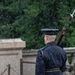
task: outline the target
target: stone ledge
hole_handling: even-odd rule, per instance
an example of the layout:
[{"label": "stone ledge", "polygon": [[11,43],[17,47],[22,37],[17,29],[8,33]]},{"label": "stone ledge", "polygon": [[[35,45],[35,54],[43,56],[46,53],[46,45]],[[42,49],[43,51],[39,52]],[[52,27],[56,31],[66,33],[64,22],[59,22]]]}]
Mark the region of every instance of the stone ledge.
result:
[{"label": "stone ledge", "polygon": [[[23,50],[23,57],[30,56],[36,56],[37,55],[37,51],[40,49],[32,49],[28,50]],[[75,47],[67,47],[69,48],[64,48],[64,50],[65,50],[67,54],[75,54]]]},{"label": "stone ledge", "polygon": [[1,39],[0,42],[0,50],[7,49],[13,49],[11,48],[16,49],[14,48],[18,49],[16,48],[22,48],[26,47],[26,42],[21,40],[20,38],[17,38],[13,39]]}]

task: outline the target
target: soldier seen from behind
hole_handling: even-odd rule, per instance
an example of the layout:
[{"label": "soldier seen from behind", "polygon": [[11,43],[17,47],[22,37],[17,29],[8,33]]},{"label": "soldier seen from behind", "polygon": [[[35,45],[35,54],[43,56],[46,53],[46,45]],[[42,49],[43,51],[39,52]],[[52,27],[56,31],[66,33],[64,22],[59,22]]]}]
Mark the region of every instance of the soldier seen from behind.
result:
[{"label": "soldier seen from behind", "polygon": [[66,69],[66,59],[67,59],[65,51],[55,43],[56,34],[58,33],[58,29],[50,29],[46,28],[41,30],[44,34],[44,40],[46,45],[42,48],[38,50],[40,51],[37,52],[36,64],[35,69],[35,75],[63,75],[63,73]]}]

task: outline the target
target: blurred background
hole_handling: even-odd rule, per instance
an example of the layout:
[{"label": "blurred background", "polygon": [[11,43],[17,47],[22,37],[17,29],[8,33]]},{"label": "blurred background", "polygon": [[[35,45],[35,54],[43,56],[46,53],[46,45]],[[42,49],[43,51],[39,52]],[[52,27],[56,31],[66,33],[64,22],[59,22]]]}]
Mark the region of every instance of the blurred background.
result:
[{"label": "blurred background", "polygon": [[[67,29],[65,34],[61,42],[61,46],[64,47],[74,47],[75,45],[75,15],[74,18],[70,21],[68,21],[69,15],[74,11],[75,7],[75,0],[0,0],[0,36],[1,40],[3,38],[20,38],[25,41],[26,41],[26,49],[36,49],[44,46],[43,35],[42,37],[41,31],[40,33],[41,28],[58,28],[61,32],[61,29],[64,27],[62,26],[67,26]],[[57,36],[56,40],[58,39],[60,32]]]}]

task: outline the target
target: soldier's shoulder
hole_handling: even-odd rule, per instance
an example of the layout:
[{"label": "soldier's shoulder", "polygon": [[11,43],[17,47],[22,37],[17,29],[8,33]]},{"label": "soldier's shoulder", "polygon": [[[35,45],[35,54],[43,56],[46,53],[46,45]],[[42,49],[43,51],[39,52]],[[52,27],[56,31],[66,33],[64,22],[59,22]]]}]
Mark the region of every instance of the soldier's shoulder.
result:
[{"label": "soldier's shoulder", "polygon": [[41,48],[40,47],[39,51],[43,51],[48,47],[46,46],[45,46]]},{"label": "soldier's shoulder", "polygon": [[65,49],[61,47],[58,46],[58,50],[65,53]]}]

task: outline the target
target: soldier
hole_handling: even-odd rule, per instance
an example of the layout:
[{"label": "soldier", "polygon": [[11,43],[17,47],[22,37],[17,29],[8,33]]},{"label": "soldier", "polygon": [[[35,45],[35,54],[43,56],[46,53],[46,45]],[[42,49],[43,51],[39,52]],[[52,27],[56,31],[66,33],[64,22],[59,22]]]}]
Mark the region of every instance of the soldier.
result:
[{"label": "soldier", "polygon": [[36,63],[35,70],[35,75],[63,75],[63,73],[66,69],[66,59],[67,59],[65,51],[60,47],[58,46],[57,45],[54,41],[55,41],[56,35],[58,33],[58,29],[46,29],[48,28],[40,30],[44,33],[44,37],[45,43],[46,44],[45,47],[41,48],[37,53]]}]

